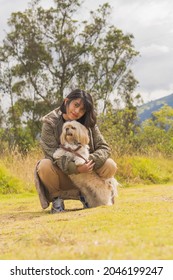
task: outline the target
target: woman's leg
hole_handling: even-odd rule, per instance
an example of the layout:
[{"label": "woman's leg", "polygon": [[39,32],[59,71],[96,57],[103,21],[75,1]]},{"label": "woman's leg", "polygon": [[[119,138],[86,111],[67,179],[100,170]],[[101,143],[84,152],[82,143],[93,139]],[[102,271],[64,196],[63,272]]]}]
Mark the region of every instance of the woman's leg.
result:
[{"label": "woman's leg", "polygon": [[117,164],[110,158],[108,158],[101,168],[97,169],[96,172],[101,178],[106,179],[114,177],[115,174],[117,170]]},{"label": "woman's leg", "polygon": [[53,201],[54,198],[59,197],[63,199],[79,199],[80,193],[79,191],[74,185],[68,176],[63,173],[58,167],[59,166],[54,165],[50,159],[42,159],[39,163],[37,167],[37,172],[41,180],[45,187],[48,198],[49,201]]}]

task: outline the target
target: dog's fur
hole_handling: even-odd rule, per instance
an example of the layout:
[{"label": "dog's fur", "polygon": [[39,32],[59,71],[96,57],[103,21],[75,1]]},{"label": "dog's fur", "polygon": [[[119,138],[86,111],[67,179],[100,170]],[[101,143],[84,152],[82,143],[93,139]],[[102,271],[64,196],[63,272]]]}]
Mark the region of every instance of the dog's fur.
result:
[{"label": "dog's fur", "polygon": [[[89,173],[82,173],[69,175],[74,184],[79,188],[87,203],[89,207],[94,207],[102,205],[112,205],[114,202],[114,196],[117,196],[117,188],[118,182],[113,178],[103,180],[94,172]],[[89,145],[88,147],[89,140],[88,131],[85,126],[76,121],[67,121],[63,126],[62,133],[60,137],[60,141],[63,146],[68,149],[69,148],[74,150],[80,146],[80,148],[77,152],[84,158],[81,158],[72,152],[68,151],[63,148],[58,148],[53,155],[54,159],[60,158],[61,156],[65,155],[71,160],[72,158],[77,166],[82,165],[85,163],[84,157],[87,161],[89,158]]]}]

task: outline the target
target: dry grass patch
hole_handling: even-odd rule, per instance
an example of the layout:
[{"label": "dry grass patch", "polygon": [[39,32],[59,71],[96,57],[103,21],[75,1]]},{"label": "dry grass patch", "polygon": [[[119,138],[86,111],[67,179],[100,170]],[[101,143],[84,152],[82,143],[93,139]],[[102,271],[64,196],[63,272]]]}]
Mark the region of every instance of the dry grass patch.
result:
[{"label": "dry grass patch", "polygon": [[[38,149],[34,148],[31,152],[24,156],[16,150],[10,153],[11,152],[5,152],[7,153],[0,157],[0,165],[2,161],[4,163],[3,164],[6,168],[10,174],[10,175],[19,179],[24,185],[23,189],[26,193],[27,191],[31,192],[35,190],[34,183],[34,174],[33,176],[35,166],[36,166],[37,161],[44,157],[40,149]],[[16,183],[16,188],[18,188],[17,184]]]}]

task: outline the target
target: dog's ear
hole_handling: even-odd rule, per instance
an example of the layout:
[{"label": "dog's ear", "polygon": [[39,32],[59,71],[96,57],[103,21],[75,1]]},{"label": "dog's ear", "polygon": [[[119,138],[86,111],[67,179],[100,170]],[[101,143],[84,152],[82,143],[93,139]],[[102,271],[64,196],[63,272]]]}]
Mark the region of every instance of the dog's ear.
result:
[{"label": "dog's ear", "polygon": [[65,136],[64,130],[62,130],[62,132],[60,136],[60,141],[62,145],[64,145],[66,141]]},{"label": "dog's ear", "polygon": [[83,145],[87,145],[89,142],[89,138],[88,131],[86,127],[82,125],[79,125],[77,129],[77,133],[78,139],[77,141]]}]

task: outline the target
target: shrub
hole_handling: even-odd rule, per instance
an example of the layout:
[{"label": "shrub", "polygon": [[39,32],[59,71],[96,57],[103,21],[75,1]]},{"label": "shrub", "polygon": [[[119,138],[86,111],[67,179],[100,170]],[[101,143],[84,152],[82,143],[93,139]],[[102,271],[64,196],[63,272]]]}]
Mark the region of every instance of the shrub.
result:
[{"label": "shrub", "polygon": [[140,156],[125,156],[123,157],[118,159],[117,164],[118,162],[118,170],[117,177],[118,179],[126,184],[132,183],[157,184],[161,184],[166,183],[172,180],[173,178],[173,165],[171,160],[160,158],[161,159],[155,158],[151,158]]},{"label": "shrub", "polygon": [[21,193],[24,189],[24,182],[23,182],[17,178],[11,175],[4,165],[0,162],[0,193],[2,194],[17,193]]}]

